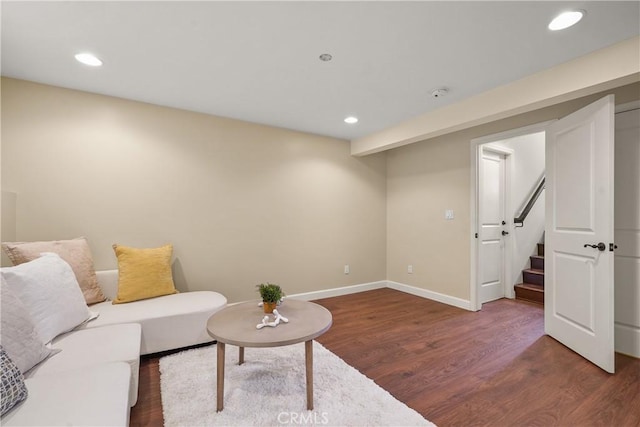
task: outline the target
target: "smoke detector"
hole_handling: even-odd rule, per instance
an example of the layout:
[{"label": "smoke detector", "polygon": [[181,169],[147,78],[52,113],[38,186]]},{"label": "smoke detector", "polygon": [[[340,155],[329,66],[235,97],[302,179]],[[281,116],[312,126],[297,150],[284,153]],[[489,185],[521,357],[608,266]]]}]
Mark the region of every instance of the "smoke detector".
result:
[{"label": "smoke detector", "polygon": [[448,93],[448,89],[444,88],[440,88],[436,89],[431,92],[431,96],[434,98],[439,98],[443,97]]}]

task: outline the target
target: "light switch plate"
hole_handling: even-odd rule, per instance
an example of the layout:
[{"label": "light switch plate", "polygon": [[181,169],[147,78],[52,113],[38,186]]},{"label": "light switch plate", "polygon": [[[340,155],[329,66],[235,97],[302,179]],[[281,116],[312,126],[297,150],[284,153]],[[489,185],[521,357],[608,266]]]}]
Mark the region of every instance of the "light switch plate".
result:
[{"label": "light switch plate", "polygon": [[448,220],[453,220],[454,218],[454,211],[452,209],[449,209],[445,210],[445,219]]}]

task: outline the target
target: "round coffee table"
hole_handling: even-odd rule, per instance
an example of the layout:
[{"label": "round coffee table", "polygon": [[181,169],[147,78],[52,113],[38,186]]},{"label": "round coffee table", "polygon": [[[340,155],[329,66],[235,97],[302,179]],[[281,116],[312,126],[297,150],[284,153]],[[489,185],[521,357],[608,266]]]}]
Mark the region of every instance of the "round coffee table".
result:
[{"label": "round coffee table", "polygon": [[239,347],[239,364],[244,363],[244,347],[276,347],[305,342],[305,354],[307,405],[308,410],[313,410],[313,339],[321,335],[329,329],[332,324],[332,315],[327,309],[317,304],[305,301],[290,299],[286,299],[277,309],[280,314],[288,319],[288,323],[281,322],[277,327],[264,327],[257,330],[256,325],[260,323],[265,315],[262,308],[258,306],[258,302],[247,302],[228,306],[212,315],[207,322],[207,330],[209,335],[217,341],[217,411],[223,411],[224,384],[225,344],[235,345]]}]

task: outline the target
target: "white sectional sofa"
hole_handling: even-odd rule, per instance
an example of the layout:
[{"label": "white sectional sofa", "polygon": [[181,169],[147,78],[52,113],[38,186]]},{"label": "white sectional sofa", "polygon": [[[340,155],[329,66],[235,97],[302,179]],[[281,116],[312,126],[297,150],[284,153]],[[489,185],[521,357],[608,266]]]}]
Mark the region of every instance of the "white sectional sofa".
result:
[{"label": "white sectional sofa", "polygon": [[[75,426],[128,426],[130,407],[136,404],[138,393],[139,356],[203,343],[211,341],[206,331],[206,321],[214,313],[226,305],[226,298],[220,293],[205,291],[179,293],[122,304],[113,304],[109,301],[91,305],[89,310],[99,313],[98,317],[85,323],[72,331],[56,337],[50,345],[59,351],[25,373],[25,383],[29,394],[26,400],[20,403],[3,416],[0,424],[4,426],[52,426],[56,425]],[[117,270],[97,272],[99,284],[106,297],[113,300],[117,292],[118,274]]]}]

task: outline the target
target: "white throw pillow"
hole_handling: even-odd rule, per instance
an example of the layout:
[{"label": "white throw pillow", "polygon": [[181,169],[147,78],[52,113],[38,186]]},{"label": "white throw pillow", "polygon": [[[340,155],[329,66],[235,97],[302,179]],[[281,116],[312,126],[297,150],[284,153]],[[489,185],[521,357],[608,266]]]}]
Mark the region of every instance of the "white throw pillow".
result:
[{"label": "white throw pillow", "polygon": [[44,342],[48,343],[59,334],[69,331],[89,319],[91,315],[78,284],[74,273],[69,264],[53,253],[43,253],[41,257],[29,262],[12,267],[8,267],[0,269],[2,276],[13,293],[22,301],[35,325],[35,330]]},{"label": "white throw pillow", "polygon": [[45,344],[36,331],[33,323],[26,309],[22,303],[13,293],[5,283],[4,277],[2,277],[2,283],[0,287],[1,322],[0,337],[0,343],[10,357],[22,373],[26,372],[34,366],[49,356],[57,351],[47,348]]}]

